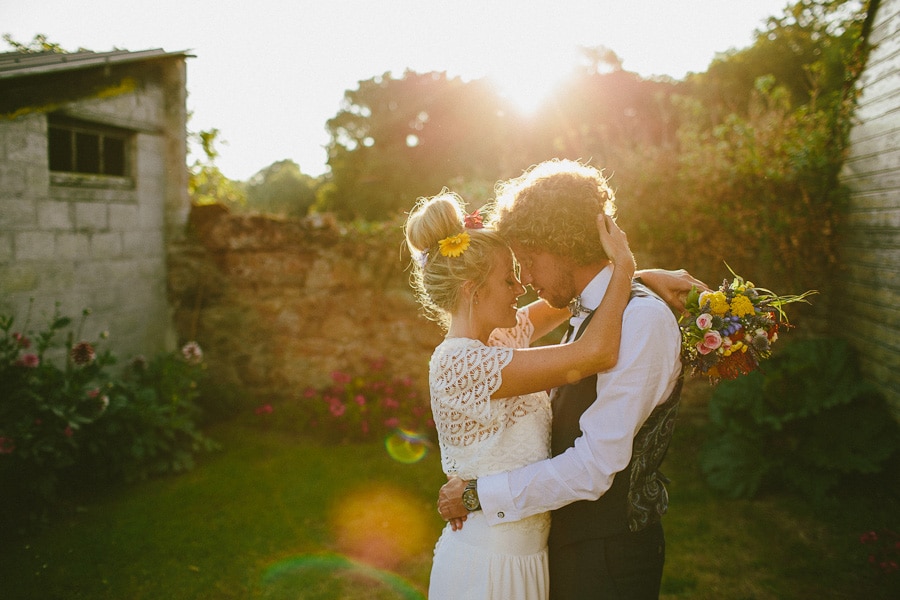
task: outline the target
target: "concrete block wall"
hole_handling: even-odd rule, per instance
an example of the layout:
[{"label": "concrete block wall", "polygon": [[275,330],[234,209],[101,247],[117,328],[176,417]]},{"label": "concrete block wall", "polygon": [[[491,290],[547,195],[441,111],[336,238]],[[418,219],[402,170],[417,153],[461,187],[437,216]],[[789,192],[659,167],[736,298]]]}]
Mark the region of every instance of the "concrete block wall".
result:
[{"label": "concrete block wall", "polygon": [[68,114],[93,122],[128,128],[135,132],[133,186],[115,182],[109,186],[86,185],[49,172],[47,153],[47,114],[34,113],[12,120],[0,120],[0,314],[15,315],[17,328],[22,328],[31,302],[31,328],[43,329],[59,302],[61,313],[77,320],[84,309],[91,309],[82,337],[92,341],[102,332],[109,332],[109,345],[123,361],[136,354],[148,355],[175,348],[177,342],[167,298],[167,240],[182,233],[171,228],[183,227],[185,218],[165,214],[174,207],[185,217],[188,205],[184,148],[184,72],[182,60],[175,70],[181,89],[168,94],[160,82],[145,82],[135,90],[112,98],[88,99],[65,108]]}]

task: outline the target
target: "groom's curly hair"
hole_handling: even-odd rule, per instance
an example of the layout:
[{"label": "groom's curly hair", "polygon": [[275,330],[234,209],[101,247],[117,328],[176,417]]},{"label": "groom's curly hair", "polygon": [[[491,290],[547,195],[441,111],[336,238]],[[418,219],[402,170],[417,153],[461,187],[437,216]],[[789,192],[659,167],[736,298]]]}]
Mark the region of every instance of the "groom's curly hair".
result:
[{"label": "groom's curly hair", "polygon": [[518,177],[498,184],[496,188],[496,201],[492,211],[492,226],[507,240],[516,242],[528,248],[574,259],[579,264],[590,264],[608,259],[600,244],[596,227],[596,216],[602,211],[609,215],[615,214],[615,196],[602,172],[594,167],[571,160],[552,159],[534,166]]}]

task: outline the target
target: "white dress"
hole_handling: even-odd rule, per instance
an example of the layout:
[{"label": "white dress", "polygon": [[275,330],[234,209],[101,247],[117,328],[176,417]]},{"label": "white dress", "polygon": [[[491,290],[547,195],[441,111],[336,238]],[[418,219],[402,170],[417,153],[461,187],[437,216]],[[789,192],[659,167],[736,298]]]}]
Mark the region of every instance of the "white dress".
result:
[{"label": "white dress", "polygon": [[[516,328],[494,331],[487,346],[476,340],[465,338],[448,338],[435,349],[430,362],[430,382],[432,410],[437,429],[444,471],[469,479],[514,469],[549,457],[551,413],[549,398],[546,392],[495,400],[489,398],[501,385],[501,371],[512,359],[512,348],[525,348],[530,344],[533,331],[526,309],[520,309]],[[549,593],[547,542],[550,525],[550,513],[543,513],[515,522],[488,526],[481,511],[470,513],[461,530],[455,532],[447,525],[436,545],[429,589],[429,599],[480,600],[546,600]]]}]

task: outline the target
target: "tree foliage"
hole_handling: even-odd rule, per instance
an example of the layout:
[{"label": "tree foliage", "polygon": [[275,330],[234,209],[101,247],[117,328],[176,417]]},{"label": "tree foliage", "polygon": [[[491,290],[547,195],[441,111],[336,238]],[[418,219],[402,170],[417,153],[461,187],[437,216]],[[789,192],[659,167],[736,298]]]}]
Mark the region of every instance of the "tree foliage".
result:
[{"label": "tree foliage", "polygon": [[193,160],[189,166],[189,177],[188,186],[189,194],[192,204],[199,205],[219,203],[229,207],[240,207],[246,204],[245,194],[241,186],[237,183],[227,178],[220,170],[215,162],[219,155],[216,145],[219,141],[220,130],[214,129],[197,132],[189,132],[188,136],[199,145],[203,155]]},{"label": "tree foliage", "polygon": [[419,196],[436,194],[454,178],[495,178],[507,170],[504,160],[507,155],[506,148],[516,146],[515,140],[520,130],[513,111],[483,79],[469,82],[438,72],[420,74],[408,71],[398,80],[389,73],[360,82],[358,89],[346,92],[342,110],[326,124],[332,138],[327,149],[332,182],[320,195],[318,209],[334,211],[344,218],[382,219],[409,208]]},{"label": "tree foliage", "polygon": [[248,180],[245,186],[248,210],[298,217],[304,217],[315,202],[318,184],[317,179],[302,173],[298,164],[291,160],[280,160],[261,170]]},{"label": "tree foliage", "polygon": [[[49,52],[63,54],[70,52],[60,45],[50,41],[45,34],[36,34],[32,40],[28,43],[19,42],[13,39],[11,34],[2,34],[2,38],[14,51],[22,53],[32,53]],[[79,48],[79,52],[85,49]]]},{"label": "tree foliage", "polygon": [[[786,294],[815,288],[826,293],[836,260],[839,225],[847,193],[838,179],[845,155],[855,96],[853,84],[864,58],[858,43],[863,21],[859,14],[842,12],[836,2],[820,2],[823,15],[847,15],[844,21],[824,27],[798,17],[817,13],[807,0],[787,9],[785,18],[770,20],[767,32],[748,50],[719,58],[707,73],[690,81],[672,103],[680,111],[676,151],[658,154],[640,164],[642,183],[638,197],[626,197],[622,218],[634,244],[667,266],[688,268],[696,275],[714,283],[725,274],[724,260],[739,274]],[[797,61],[781,60],[784,44],[793,49]],[[744,88],[736,74],[755,77],[751,88]],[[759,59],[754,69],[746,69],[748,56]],[[623,169],[631,175],[637,167]],[[798,93],[797,80],[804,82]]]}]

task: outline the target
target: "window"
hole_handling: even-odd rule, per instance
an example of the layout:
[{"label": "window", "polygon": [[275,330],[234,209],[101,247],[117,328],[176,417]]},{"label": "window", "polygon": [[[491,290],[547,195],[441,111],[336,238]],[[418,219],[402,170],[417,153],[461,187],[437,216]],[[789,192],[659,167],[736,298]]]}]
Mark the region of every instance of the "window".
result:
[{"label": "window", "polygon": [[50,171],[125,177],[129,176],[131,138],[134,134],[128,130],[96,124],[51,114],[48,129],[48,154]]}]

